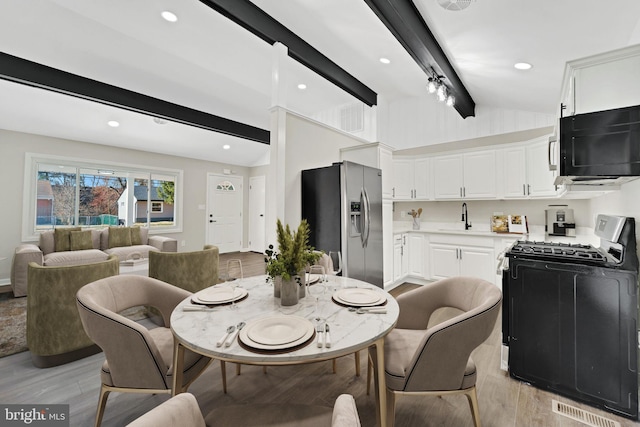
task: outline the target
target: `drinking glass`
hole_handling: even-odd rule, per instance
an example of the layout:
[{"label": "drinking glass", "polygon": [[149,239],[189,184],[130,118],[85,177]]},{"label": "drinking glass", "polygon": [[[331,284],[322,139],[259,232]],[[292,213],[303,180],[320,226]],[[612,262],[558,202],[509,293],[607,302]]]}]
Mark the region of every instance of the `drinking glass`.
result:
[{"label": "drinking glass", "polygon": [[[314,298],[315,302],[315,307],[314,311],[316,315],[315,321],[320,322],[322,319],[319,310],[319,299],[323,296],[326,289],[323,279],[325,272],[324,267],[318,265],[310,266],[309,273],[309,280],[307,280],[307,294]],[[317,274],[321,277],[317,282],[313,284],[309,283],[312,274]]]},{"label": "drinking glass", "polygon": [[[330,257],[333,267],[333,271],[328,273],[331,275],[334,276],[338,276],[342,271],[342,261],[341,252],[339,251],[329,251],[328,256]],[[335,279],[336,282],[339,280]],[[338,288],[337,283],[336,285]]]},{"label": "drinking glass", "polygon": [[[227,261],[226,280],[232,291],[232,293],[235,297],[235,291],[239,284],[239,280],[243,278],[243,273],[241,260],[237,259],[231,259]],[[238,308],[233,298],[232,303],[230,309],[234,310]]]}]

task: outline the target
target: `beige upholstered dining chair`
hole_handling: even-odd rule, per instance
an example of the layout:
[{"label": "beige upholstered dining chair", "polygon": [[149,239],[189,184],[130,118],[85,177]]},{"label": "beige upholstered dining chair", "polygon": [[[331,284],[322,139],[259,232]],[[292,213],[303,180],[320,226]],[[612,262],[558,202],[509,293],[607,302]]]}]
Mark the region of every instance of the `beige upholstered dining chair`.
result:
[{"label": "beige upholstered dining chair", "polygon": [[193,427],[240,426],[244,427],[261,426],[300,427],[361,427],[354,399],[351,395],[345,394],[341,395],[337,398],[332,411],[328,408],[303,405],[250,405],[222,407],[203,417],[202,413],[194,396],[189,393],[183,393],[173,397],[132,422],[126,427]]},{"label": "beige upholstered dining chair", "polygon": [[[454,277],[428,284],[397,297],[400,313],[397,325],[385,338],[385,375],[387,390],[387,425],[393,426],[395,406],[395,396],[403,394],[440,395],[461,393],[466,396],[470,405],[475,427],[481,426],[476,389],[476,365],[470,356],[473,350],[485,341],[492,332],[499,312],[502,293],[494,284],[478,278],[466,277]],[[438,318],[445,312],[439,309],[449,310],[449,316]],[[370,351],[370,356],[375,359],[375,353]]]},{"label": "beige upholstered dining chair", "polygon": [[188,252],[149,252],[149,277],[155,278],[194,293],[213,285],[218,282],[219,261],[219,249],[215,246],[209,245],[205,245],[203,250]]},{"label": "beige upholstered dining chair", "polygon": [[[103,351],[106,359],[101,370],[101,387],[95,425],[100,426],[109,392],[152,393],[171,393],[173,377],[173,355],[174,339],[170,327],[170,316],[176,305],[189,296],[189,292],[153,278],[134,275],[121,275],[98,280],[84,286],[77,292],[76,303],[85,332]],[[147,305],[157,308],[165,325],[149,329],[144,326],[119,314],[122,310],[141,305]],[[211,359],[185,349],[185,358],[183,376],[184,380],[180,391],[185,391],[192,382],[205,370]]]}]

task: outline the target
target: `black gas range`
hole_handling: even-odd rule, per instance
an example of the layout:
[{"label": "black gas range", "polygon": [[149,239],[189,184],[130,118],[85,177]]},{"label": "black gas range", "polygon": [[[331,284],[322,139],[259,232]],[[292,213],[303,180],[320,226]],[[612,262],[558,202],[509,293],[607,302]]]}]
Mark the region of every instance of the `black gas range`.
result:
[{"label": "black gas range", "polygon": [[523,258],[564,262],[573,262],[588,265],[610,265],[614,266],[618,265],[617,260],[602,252],[600,249],[588,244],[552,242],[540,241],[525,241],[517,241],[507,252],[506,256],[510,258]]},{"label": "black gas range", "polygon": [[638,264],[634,218],[599,215],[593,232],[600,238],[600,246],[525,240],[516,242],[505,254],[508,266],[503,272],[503,362],[507,363],[510,376],[539,387],[633,419],[638,419],[638,305]]}]

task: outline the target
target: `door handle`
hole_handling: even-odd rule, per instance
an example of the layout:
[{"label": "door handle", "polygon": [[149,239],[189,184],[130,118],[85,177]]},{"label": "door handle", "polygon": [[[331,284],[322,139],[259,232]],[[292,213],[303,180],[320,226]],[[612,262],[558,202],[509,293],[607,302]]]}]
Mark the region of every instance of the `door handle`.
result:
[{"label": "door handle", "polygon": [[264,217],[264,214],[261,214],[258,216],[263,217]]},{"label": "door handle", "polygon": [[210,224],[211,223],[217,222],[214,220],[209,220]]}]

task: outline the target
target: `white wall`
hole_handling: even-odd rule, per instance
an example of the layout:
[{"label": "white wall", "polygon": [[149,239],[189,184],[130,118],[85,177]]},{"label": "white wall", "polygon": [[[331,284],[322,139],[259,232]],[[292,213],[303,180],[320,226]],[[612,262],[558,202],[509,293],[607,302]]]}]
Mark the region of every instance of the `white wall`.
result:
[{"label": "white wall", "polygon": [[[244,207],[248,206],[248,180],[251,171],[247,168],[218,163],[132,150],[110,147],[96,144],[67,140],[10,131],[0,129],[0,180],[4,185],[3,201],[7,204],[0,215],[0,258],[7,256],[7,260],[0,261],[0,284],[9,283],[11,260],[14,250],[21,242],[23,182],[26,152],[67,156],[71,157],[176,169],[182,169],[184,173],[183,201],[184,205],[183,232],[166,235],[185,242],[185,247],[179,247],[180,251],[201,249],[205,241],[205,211],[198,209],[198,205],[206,205],[206,173],[223,173],[223,169],[232,169],[235,175],[244,176]],[[245,240],[248,235],[248,215],[245,215],[244,232]]]},{"label": "white wall", "polygon": [[301,218],[301,170],[327,166],[340,160],[340,149],[366,143],[367,142],[346,133],[281,108],[274,108],[272,112],[271,139],[271,162],[267,179],[267,211],[266,218],[267,242],[275,243],[275,226],[277,217],[293,227],[297,227]]},{"label": "white wall", "polygon": [[623,184],[620,191],[607,194],[591,200],[590,209],[593,221],[597,214],[609,214],[627,216],[636,218],[636,224],[640,224],[640,179],[624,184]]},{"label": "white wall", "polygon": [[424,95],[416,97],[402,99],[391,102],[379,110],[379,121],[378,125],[380,141],[397,149],[403,149],[509,133],[555,125],[557,118],[553,115],[523,111],[502,109],[476,105],[475,117],[462,118],[454,108],[448,107],[443,103],[436,101],[435,97],[425,91]]}]

